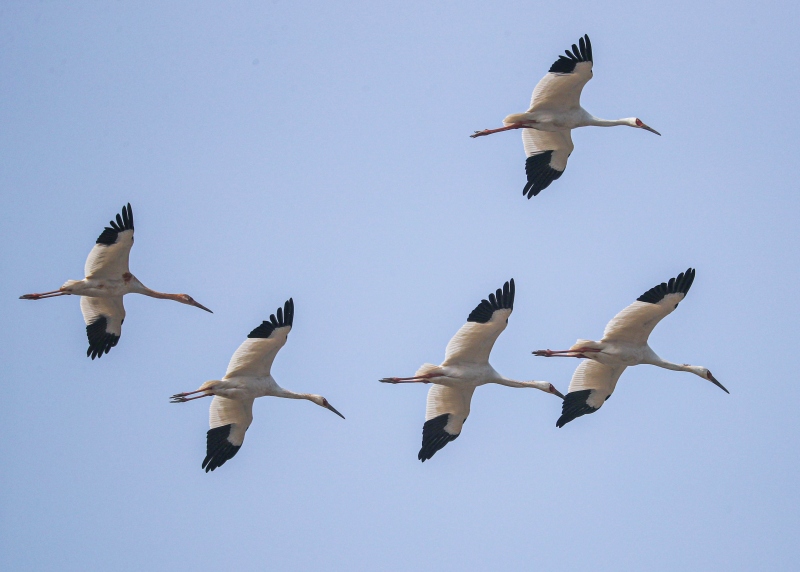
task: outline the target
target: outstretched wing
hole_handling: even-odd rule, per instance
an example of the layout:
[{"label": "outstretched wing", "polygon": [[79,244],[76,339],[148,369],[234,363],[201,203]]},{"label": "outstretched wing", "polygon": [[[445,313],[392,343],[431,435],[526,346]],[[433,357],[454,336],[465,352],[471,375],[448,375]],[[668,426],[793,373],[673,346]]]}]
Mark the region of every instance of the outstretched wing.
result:
[{"label": "outstretched wing", "polygon": [[522,130],[522,136],[525,152],[527,157],[525,166],[527,181],[522,193],[529,199],[547,187],[561,176],[566,168],[567,161],[574,147],[571,137],[571,131],[549,132],[526,128]]},{"label": "outstretched wing", "polygon": [[283,309],[279,308],[275,314],[270,315],[270,321],[263,321],[261,325],[251,331],[246,340],[239,347],[230,360],[225,376],[227,378],[240,376],[245,377],[266,377],[270,375],[271,366],[278,352],[285,344],[293,322],[294,306],[292,297],[284,305]]},{"label": "outstretched wing", "polygon": [[122,324],[126,315],[122,296],[105,298],[82,296],[80,300],[81,310],[84,318],[89,345],[86,355],[93,360],[109,352],[112,347],[116,346],[120,338]]},{"label": "outstretched wing", "polygon": [[695,275],[695,270],[690,268],[678,276],[649,290],[642,295],[633,303],[621,311],[607,324],[602,341],[628,342],[638,344],[645,344],[655,326],[665,317],[674,311],[687,294],[693,282]]},{"label": "outstretched wing", "polygon": [[488,363],[490,353],[497,338],[507,326],[507,320],[512,312],[515,293],[515,287],[513,277],[509,282],[481,302],[470,314],[465,325],[461,327],[447,345],[445,359],[442,365],[444,366],[462,363],[479,364]]},{"label": "outstretched wing", "polygon": [[581,362],[574,373],[568,391],[562,404],[562,414],[556,423],[556,427],[562,427],[567,423],[580,416],[593,413],[598,410],[614,391],[617,381],[627,366],[609,366],[590,359]]},{"label": "outstretched wing", "polygon": [[471,398],[474,391],[474,386],[466,386],[457,388],[434,384],[430,389],[428,394],[425,421],[423,428],[422,445],[417,458],[423,462],[431,458],[434,454],[459,436],[463,425],[469,415]]},{"label": "outstretched wing", "polygon": [[530,112],[548,110],[561,111],[580,107],[580,97],[583,87],[592,77],[593,59],[590,39],[587,34],[579,40],[579,45],[572,44],[572,51],[566,50],[566,56],[561,56],[551,67],[548,73],[539,82],[534,89],[531,100]]},{"label": "outstretched wing", "polygon": [[207,472],[212,471],[236,455],[242,444],[247,430],[253,420],[252,409],[254,398],[242,399],[232,399],[220,396],[214,396],[210,408],[210,429],[207,433],[207,454],[202,464],[202,468]]},{"label": "outstretched wing", "polygon": [[110,221],[110,226],[106,227],[98,238],[85,263],[85,277],[90,278],[119,278],[124,274],[129,272],[129,256],[134,240],[134,226],[132,210],[129,203],[122,210],[121,214],[116,214],[116,221]]}]

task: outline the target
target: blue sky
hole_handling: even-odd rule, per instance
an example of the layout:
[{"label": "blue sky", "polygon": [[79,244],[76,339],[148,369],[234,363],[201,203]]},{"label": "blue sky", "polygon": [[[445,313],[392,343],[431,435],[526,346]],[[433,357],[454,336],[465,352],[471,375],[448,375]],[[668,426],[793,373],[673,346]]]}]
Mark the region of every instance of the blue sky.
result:
[{"label": "blue sky", "polygon": [[[0,265],[1,354],[5,370],[0,475],[0,567],[11,570],[642,570],[787,570],[800,558],[795,349],[791,344],[798,316],[798,58],[795,30],[800,11],[794,3],[459,2],[329,3],[275,1],[270,3],[0,3]],[[610,318],[644,291],[693,265],[698,274],[687,300],[655,330],[650,343],[663,358],[707,366],[732,395],[694,376],[644,366],[628,370],[603,410],[556,430],[559,401],[540,392],[489,386],[477,389],[462,436],[424,465],[417,461],[427,387],[379,385],[378,377],[412,374],[422,362],[441,362],[445,345],[480,299],[514,276],[518,290],[514,312],[492,355],[493,366],[512,378],[549,380],[564,392],[577,361],[533,358],[531,349],[568,347],[577,337],[597,339]],[[566,174],[532,201],[523,199],[524,156],[518,132],[472,140],[467,135],[526,109],[532,88],[556,57],[586,32],[593,39],[595,76],[583,92],[582,105],[601,118],[638,116],[664,137],[622,127],[580,129]],[[291,296],[297,305],[293,333],[272,371],[285,388],[325,395],[347,421],[309,403],[272,399],[256,401],[254,422],[237,457],[211,475],[202,472],[208,402],[169,405],[168,396],[222,376],[230,356],[249,331]],[[84,260],[103,226],[128,201],[135,209],[137,234],[130,269],[152,289],[188,293],[216,313],[131,295],[121,344],[101,360],[89,361],[78,299],[19,302],[19,294],[56,288],[69,278],[81,279]]]}]

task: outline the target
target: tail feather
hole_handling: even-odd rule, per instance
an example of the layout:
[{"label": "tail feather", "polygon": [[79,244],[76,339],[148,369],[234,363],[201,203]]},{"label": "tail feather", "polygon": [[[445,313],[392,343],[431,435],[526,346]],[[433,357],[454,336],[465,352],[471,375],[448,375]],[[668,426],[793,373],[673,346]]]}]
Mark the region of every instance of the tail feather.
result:
[{"label": "tail feather", "polygon": [[218,383],[221,380],[210,380],[205,382],[201,385],[199,389],[202,390],[207,390],[212,389],[214,384]]},{"label": "tail feather", "polygon": [[603,349],[601,344],[597,342],[592,340],[578,339],[574,345],[569,350],[577,350],[582,348]]},{"label": "tail feather", "polygon": [[440,366],[428,363],[425,363],[419,368],[415,374],[415,376],[419,376],[424,375],[431,373],[439,373]]},{"label": "tail feather", "polygon": [[528,118],[526,113],[518,113],[516,114],[511,114],[504,118],[503,122],[504,126],[508,126],[515,123],[519,123],[524,121]]}]

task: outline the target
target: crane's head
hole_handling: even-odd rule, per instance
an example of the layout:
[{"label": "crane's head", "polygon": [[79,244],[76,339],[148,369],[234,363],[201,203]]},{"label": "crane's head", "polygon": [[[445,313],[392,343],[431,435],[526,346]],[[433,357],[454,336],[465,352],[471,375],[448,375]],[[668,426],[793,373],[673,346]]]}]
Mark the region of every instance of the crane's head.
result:
[{"label": "crane's head", "polygon": [[548,382],[544,381],[534,381],[536,380],[528,382],[522,382],[527,386],[536,388],[541,390],[541,391],[555,395],[563,400],[564,399],[564,395],[556,389],[554,385]]},{"label": "crane's head", "polygon": [[707,368],[700,366],[695,366],[684,364],[684,367],[689,371],[711,382],[720,388],[727,393],[730,393],[712,374]]},{"label": "crane's head", "polygon": [[186,294],[176,294],[173,299],[181,303],[197,307],[210,313],[214,313],[211,310],[202,305],[197,302],[190,296]]},{"label": "crane's head", "polygon": [[632,127],[640,128],[648,131],[660,136],[661,134],[657,131],[647,125],[638,118],[633,118]]},{"label": "crane's head", "polygon": [[343,419],[346,418],[328,402],[327,399],[320,395],[310,395],[309,399],[318,405],[325,408],[330,410]]}]

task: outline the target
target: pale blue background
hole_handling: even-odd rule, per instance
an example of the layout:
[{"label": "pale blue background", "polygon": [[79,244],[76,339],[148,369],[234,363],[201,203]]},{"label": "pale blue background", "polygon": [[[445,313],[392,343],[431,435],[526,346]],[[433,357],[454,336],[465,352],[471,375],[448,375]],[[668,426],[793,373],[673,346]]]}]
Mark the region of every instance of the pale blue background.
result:
[{"label": "pale blue background", "polygon": [[[216,3],[100,2],[79,5],[5,1],[0,10],[0,237],[3,397],[0,403],[0,568],[17,571],[150,570],[790,570],[800,558],[797,354],[795,344],[798,309],[798,7],[791,2],[589,2]],[[379,385],[381,376],[412,374],[423,361],[441,362],[445,345],[477,302],[512,276],[518,281],[515,311],[491,358],[508,377],[550,380],[564,392],[577,361],[533,358],[531,349],[568,347],[578,337],[598,338],[607,320],[647,289],[693,265],[698,275],[687,301],[655,330],[651,343],[664,358],[708,366],[732,395],[694,376],[644,366],[627,371],[604,410],[556,430],[559,401],[543,393],[489,386],[477,390],[463,436],[423,465],[417,461],[427,387]],[[638,116],[664,137],[626,128],[579,130],[565,177],[531,201],[522,198],[524,156],[518,132],[471,140],[472,130],[498,126],[506,114],[525,110],[533,87],[555,58],[584,32],[594,41],[595,75],[582,100],[592,113],[607,118]],[[263,398],[239,456],[212,474],[202,472],[208,402],[169,405],[168,396],[220,376],[243,337],[290,296],[296,301],[295,327],[272,372],[286,388],[324,394],[347,418],[346,422],[309,403]],[[216,313],[131,295],[121,344],[101,360],[90,361],[77,299],[19,302],[22,293],[52,289],[82,274],[84,259],[105,223],[129,200],[135,211],[137,236],[131,270],[151,288],[189,293]]]}]

